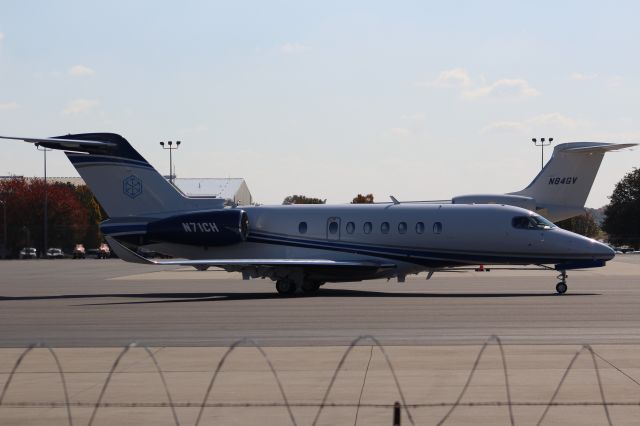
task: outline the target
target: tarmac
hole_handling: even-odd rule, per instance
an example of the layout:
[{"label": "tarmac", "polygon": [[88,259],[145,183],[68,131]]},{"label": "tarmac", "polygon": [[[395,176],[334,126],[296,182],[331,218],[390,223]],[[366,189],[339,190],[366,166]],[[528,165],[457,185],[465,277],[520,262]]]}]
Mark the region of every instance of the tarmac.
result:
[{"label": "tarmac", "polygon": [[[105,424],[195,424],[215,370],[220,369],[202,412],[201,424],[249,425],[272,424],[345,424],[390,425],[395,400],[409,404],[402,412],[402,424],[539,424],[640,424],[640,255],[620,255],[604,268],[569,273],[569,293],[556,296],[554,272],[512,271],[437,273],[428,282],[424,276],[412,277],[402,284],[386,280],[325,285],[316,297],[280,298],[269,280],[242,281],[238,274],[129,264],[116,260],[0,261],[0,386],[0,425],[69,425],[61,377],[51,352],[43,347],[31,350],[11,374],[25,348],[34,343],[51,346],[61,366],[68,391],[72,424]],[[112,376],[108,374],[124,348],[134,341],[138,345],[124,352]],[[230,346],[245,336],[253,340],[242,342],[224,359]],[[483,343],[496,334],[504,346],[498,346],[494,337],[483,350]],[[367,338],[354,342],[360,335],[373,335],[377,341]],[[105,392],[96,411],[101,389]]]},{"label": "tarmac", "polygon": [[552,271],[443,272],[426,281],[424,275],[409,277],[405,283],[382,280],[324,285],[316,297],[281,298],[270,280],[241,281],[239,274],[230,274],[223,271],[198,271],[193,268],[171,268],[132,264],[116,260],[0,261],[0,347],[24,347],[35,342],[45,342],[56,347],[118,347],[134,342],[151,346],[227,346],[242,337],[250,337],[263,346],[291,346],[346,345],[361,334],[373,335],[386,345],[482,344],[489,335],[499,335],[507,344],[593,344],[640,343],[640,255],[623,255],[616,258],[605,267],[569,273],[567,294],[560,296],[555,294],[556,274]]}]

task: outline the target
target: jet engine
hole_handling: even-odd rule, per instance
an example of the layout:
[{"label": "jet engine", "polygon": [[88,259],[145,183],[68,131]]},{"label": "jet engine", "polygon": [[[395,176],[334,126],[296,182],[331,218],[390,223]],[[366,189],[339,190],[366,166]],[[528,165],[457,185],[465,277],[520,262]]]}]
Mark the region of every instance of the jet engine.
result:
[{"label": "jet engine", "polygon": [[246,241],[249,233],[249,225],[248,216],[245,211],[236,209],[202,211],[173,216],[148,223],[145,240],[151,242],[166,242],[180,244],[204,246],[221,246],[234,244]]}]

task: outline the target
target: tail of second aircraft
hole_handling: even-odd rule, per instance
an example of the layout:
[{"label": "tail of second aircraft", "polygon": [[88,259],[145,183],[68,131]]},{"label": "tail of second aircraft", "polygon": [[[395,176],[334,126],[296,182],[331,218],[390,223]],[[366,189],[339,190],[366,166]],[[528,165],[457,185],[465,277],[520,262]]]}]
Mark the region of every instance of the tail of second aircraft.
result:
[{"label": "tail of second aircraft", "polygon": [[222,208],[224,200],[220,199],[195,199],[187,197],[161,175],[120,135],[109,133],[90,133],[69,135],[51,138],[10,138],[35,143],[47,148],[63,150],[82,178],[91,189],[102,206],[110,217],[166,217],[176,213],[195,210]]},{"label": "tail of second aircraft", "polygon": [[605,153],[611,151],[630,147],[637,144],[617,144],[594,142],[575,142],[556,145],[551,158],[541,171],[524,190],[501,195],[484,194],[459,196],[452,199],[453,203],[496,203],[520,206],[538,212],[553,221],[558,221],[584,213],[584,206]]},{"label": "tail of second aircraft", "polygon": [[592,142],[579,142],[556,145],[551,158],[541,171],[525,189],[510,194],[534,198],[538,210],[545,210],[552,215],[570,217],[584,212],[584,207],[605,153],[609,151],[630,147],[636,144],[615,144]]}]

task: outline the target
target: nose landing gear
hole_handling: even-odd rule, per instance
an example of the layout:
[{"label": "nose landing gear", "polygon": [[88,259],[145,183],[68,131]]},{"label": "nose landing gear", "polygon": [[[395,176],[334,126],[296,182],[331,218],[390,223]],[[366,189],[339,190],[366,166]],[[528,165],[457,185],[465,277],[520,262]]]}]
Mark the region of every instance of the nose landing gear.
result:
[{"label": "nose landing gear", "polygon": [[559,295],[565,294],[568,288],[568,287],[566,283],[567,276],[566,271],[561,271],[557,278],[561,280],[556,286],[556,290]]}]

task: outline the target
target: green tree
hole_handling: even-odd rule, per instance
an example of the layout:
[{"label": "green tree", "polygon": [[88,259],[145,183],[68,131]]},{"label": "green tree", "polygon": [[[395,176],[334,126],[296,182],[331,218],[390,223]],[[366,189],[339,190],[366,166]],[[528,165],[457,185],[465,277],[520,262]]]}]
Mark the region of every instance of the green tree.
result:
[{"label": "green tree", "polygon": [[372,193],[365,195],[359,193],[352,201],[352,204],[370,204],[374,203],[374,197]]},{"label": "green tree", "polygon": [[634,168],[632,172],[627,173],[620,182],[617,183],[613,193],[610,198],[610,203],[605,209],[605,217],[602,228],[608,234],[610,242],[616,245],[628,245],[638,249],[640,245],[640,169]]},{"label": "green tree", "polygon": [[289,204],[326,204],[326,199],[315,198],[302,195],[292,195],[286,197],[283,202],[284,205]]},{"label": "green tree", "polygon": [[586,214],[574,217],[557,222],[556,224],[563,229],[589,237],[595,238],[601,235],[601,231],[590,212]]}]

